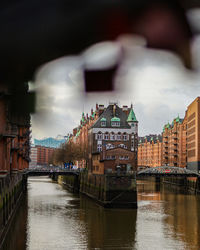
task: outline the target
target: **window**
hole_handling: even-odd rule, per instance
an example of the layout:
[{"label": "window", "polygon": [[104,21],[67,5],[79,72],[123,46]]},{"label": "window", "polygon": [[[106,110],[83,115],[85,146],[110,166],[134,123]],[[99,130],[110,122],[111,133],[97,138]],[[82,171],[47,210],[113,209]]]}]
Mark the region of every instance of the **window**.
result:
[{"label": "window", "polygon": [[112,121],[111,124],[112,127],[120,127],[120,122],[118,121]]},{"label": "window", "polygon": [[97,151],[100,152],[102,151],[102,145],[97,145]]},{"label": "window", "polygon": [[121,160],[124,160],[124,156],[119,156],[120,161]]},{"label": "window", "polygon": [[130,157],[126,155],[124,158],[126,159],[124,160],[128,160],[129,158]]},{"label": "window", "polygon": [[101,126],[104,127],[106,126],[106,121],[101,121]]},{"label": "window", "polygon": [[126,141],[127,139],[127,134],[123,134],[123,140]]},{"label": "window", "polygon": [[109,134],[107,132],[104,136],[105,141],[106,140],[109,140]]},{"label": "window", "polygon": [[110,137],[110,140],[115,140],[115,134],[113,132]]},{"label": "window", "polygon": [[113,160],[116,159],[116,156],[112,155],[112,158]]},{"label": "window", "polygon": [[117,136],[117,140],[121,140],[121,135],[119,133]]},{"label": "window", "polygon": [[97,134],[97,139],[100,140],[102,140],[102,134],[100,133]]},{"label": "window", "polygon": [[106,147],[106,149],[110,149],[114,148],[114,145],[110,144],[107,144]]}]

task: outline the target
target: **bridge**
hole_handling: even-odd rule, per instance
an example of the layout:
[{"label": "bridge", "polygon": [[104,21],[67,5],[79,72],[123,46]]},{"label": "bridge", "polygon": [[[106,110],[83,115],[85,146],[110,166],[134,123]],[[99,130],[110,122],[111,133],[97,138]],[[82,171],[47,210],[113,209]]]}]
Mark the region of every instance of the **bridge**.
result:
[{"label": "bridge", "polygon": [[68,169],[60,168],[56,168],[48,167],[42,168],[36,167],[38,168],[31,168],[26,171],[26,174],[29,176],[54,176],[57,175],[55,176],[63,175],[61,176],[70,175],[76,175],[78,176],[80,172],[79,170]]},{"label": "bridge", "polygon": [[159,167],[155,167],[142,170],[137,173],[138,178],[140,176],[144,176],[148,177],[149,176],[162,177],[166,176],[183,177],[200,177],[200,174],[197,173],[185,168],[176,167],[172,166],[163,166]]}]

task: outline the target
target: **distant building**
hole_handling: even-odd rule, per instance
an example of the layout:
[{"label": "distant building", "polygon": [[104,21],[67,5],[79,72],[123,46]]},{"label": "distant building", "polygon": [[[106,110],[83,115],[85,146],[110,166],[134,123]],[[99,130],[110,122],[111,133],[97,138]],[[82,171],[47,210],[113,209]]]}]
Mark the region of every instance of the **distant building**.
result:
[{"label": "distant building", "polygon": [[138,152],[138,167],[154,167],[161,166],[162,164],[162,136],[160,135],[151,135],[153,134],[143,137],[139,137]]},{"label": "distant building", "polygon": [[34,139],[34,142],[35,146],[40,146],[52,148],[57,148],[61,146],[61,144],[65,143],[67,141],[67,137],[66,137],[62,139],[57,139],[50,137],[49,138],[39,139],[41,140],[37,139]]},{"label": "distant building", "polygon": [[31,145],[30,156],[30,160],[29,167],[31,168],[32,167],[36,167],[37,165],[37,147],[36,149],[35,145]]},{"label": "distant building", "polygon": [[193,171],[200,173],[200,97],[197,97],[188,107],[186,112],[187,118],[187,168]]},{"label": "distant building", "polygon": [[179,116],[173,120],[171,124],[166,124],[163,129],[163,135],[162,133],[163,139],[163,152],[162,161],[163,165],[173,166],[178,167],[182,167],[182,168],[186,167],[187,163],[186,152],[186,135],[187,117],[183,118],[185,119],[180,119]]},{"label": "distant building", "polygon": [[138,122],[134,113],[132,105],[129,109],[128,106],[119,107],[116,103],[112,103],[105,109],[103,105],[99,106],[99,116],[95,123],[90,127],[88,132],[89,148],[89,171],[98,174],[109,172],[116,172],[118,167],[122,171],[126,172],[130,170],[137,170],[137,155],[138,133]]},{"label": "distant building", "polygon": [[36,146],[37,152],[37,165],[40,165],[45,166],[49,165],[49,162],[53,153],[55,150],[55,148],[52,148],[40,146]]},{"label": "distant building", "polygon": [[152,135],[141,138],[139,142],[138,151],[138,167],[156,167],[165,165],[166,166],[172,166],[179,167],[183,168],[187,166],[187,151],[186,147],[187,133],[186,135],[187,129],[187,116],[183,119],[178,117],[174,119],[170,125],[169,121],[165,126],[164,124],[162,135]]}]

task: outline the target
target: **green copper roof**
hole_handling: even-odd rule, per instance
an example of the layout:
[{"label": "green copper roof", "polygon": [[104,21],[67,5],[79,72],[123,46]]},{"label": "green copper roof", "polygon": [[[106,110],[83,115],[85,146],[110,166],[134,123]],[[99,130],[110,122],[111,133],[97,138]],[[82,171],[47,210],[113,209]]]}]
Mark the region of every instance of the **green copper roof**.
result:
[{"label": "green copper roof", "polygon": [[153,141],[153,137],[151,137],[151,141]]},{"label": "green copper roof", "polygon": [[170,128],[170,125],[168,121],[168,125],[167,123],[166,128]]},{"label": "green copper roof", "polygon": [[120,122],[120,118],[116,117],[114,117],[111,119],[111,123],[112,121],[116,121]]},{"label": "green copper roof", "polygon": [[180,122],[179,114],[177,118],[176,117],[176,122]]},{"label": "green copper roof", "polygon": [[102,117],[100,121],[106,121],[106,118]]},{"label": "green copper roof", "polygon": [[133,109],[131,109],[128,116],[127,121],[128,122],[137,122],[137,120],[134,112]]}]

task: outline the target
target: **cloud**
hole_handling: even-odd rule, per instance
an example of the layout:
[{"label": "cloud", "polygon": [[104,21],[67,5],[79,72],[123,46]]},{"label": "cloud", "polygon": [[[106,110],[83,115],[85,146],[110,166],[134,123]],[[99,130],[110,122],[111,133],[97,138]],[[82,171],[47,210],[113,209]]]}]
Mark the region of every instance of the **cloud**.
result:
[{"label": "cloud", "polygon": [[[96,103],[108,105],[110,101],[117,101],[121,105],[129,105],[133,103],[136,116],[139,122],[139,135],[145,135],[151,133],[161,133],[165,123],[170,122],[179,114],[183,118],[188,105],[199,95],[200,91],[199,81],[200,77],[199,69],[193,72],[186,70],[182,64],[181,60],[173,54],[168,52],[143,48],[133,47],[129,45],[128,52],[124,58],[116,78],[116,90],[112,92],[98,93],[85,93],[84,90],[82,67],[83,62],[81,57],[74,57],[62,58],[46,65],[38,71],[35,86],[38,91],[37,106],[38,112],[32,116],[32,123],[33,137],[39,138],[50,136],[57,136],[57,134],[66,134],[79,124],[82,112],[89,113],[91,108],[95,108]],[[196,37],[192,43],[192,50],[195,56],[200,53],[200,37]],[[198,69],[198,62],[196,59],[195,66]]]}]

